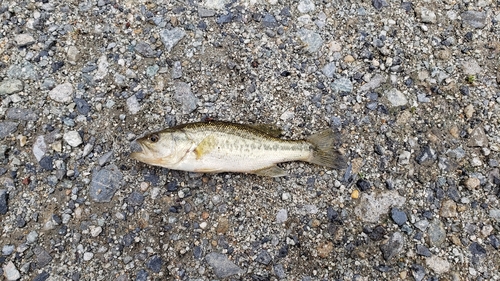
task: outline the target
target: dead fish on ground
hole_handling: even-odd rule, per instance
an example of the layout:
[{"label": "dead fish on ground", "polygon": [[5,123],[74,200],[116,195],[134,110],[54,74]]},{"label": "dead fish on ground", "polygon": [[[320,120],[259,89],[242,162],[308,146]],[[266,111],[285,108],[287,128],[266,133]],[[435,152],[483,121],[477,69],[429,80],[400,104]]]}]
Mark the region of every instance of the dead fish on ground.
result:
[{"label": "dead fish on ground", "polygon": [[346,167],[346,159],[334,148],[337,136],[330,128],[312,135],[304,140],[286,140],[278,138],[281,132],[280,130],[268,125],[247,125],[216,121],[218,122],[204,122],[184,124],[150,134],[137,140],[142,150],[131,154],[132,158],[148,164],[178,170],[207,173],[234,172],[251,173],[263,176],[277,177],[288,175],[285,171],[275,165],[278,163],[294,161],[303,161],[336,169],[342,169]]}]

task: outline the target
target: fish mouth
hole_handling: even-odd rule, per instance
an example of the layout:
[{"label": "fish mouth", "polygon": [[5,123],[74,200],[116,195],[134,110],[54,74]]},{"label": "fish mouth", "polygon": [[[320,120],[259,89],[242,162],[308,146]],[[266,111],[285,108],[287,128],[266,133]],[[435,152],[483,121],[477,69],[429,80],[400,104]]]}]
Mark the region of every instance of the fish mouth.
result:
[{"label": "fish mouth", "polygon": [[135,141],[131,143],[131,152],[130,157],[137,160],[141,161],[146,155],[146,151],[148,150],[147,146],[146,146],[139,141]]}]

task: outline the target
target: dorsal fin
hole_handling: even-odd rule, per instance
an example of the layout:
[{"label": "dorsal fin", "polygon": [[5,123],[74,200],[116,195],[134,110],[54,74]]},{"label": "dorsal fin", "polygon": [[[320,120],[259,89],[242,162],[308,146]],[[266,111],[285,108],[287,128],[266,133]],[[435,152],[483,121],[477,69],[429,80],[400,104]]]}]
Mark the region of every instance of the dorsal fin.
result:
[{"label": "dorsal fin", "polygon": [[268,124],[249,124],[248,126],[259,131],[268,135],[272,137],[279,137],[282,133],[282,129],[274,125]]}]

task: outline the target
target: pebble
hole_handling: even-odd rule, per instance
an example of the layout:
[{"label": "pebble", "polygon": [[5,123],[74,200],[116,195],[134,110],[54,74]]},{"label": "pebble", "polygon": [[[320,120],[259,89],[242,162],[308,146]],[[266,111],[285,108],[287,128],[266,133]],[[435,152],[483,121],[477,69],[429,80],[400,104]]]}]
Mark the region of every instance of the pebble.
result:
[{"label": "pebble", "polygon": [[402,250],[404,246],[405,242],[402,233],[398,232],[394,232],[386,243],[381,245],[380,248],[382,252],[383,256],[386,261],[389,261],[398,255]]},{"label": "pebble", "polygon": [[0,139],[4,139],[5,137],[10,136],[15,132],[17,131],[18,124],[17,122],[7,121],[0,121]]},{"label": "pebble", "polygon": [[298,5],[297,8],[298,9],[300,13],[304,14],[306,13],[313,12],[315,9],[316,8],[314,2],[310,0],[301,0]]},{"label": "pebble", "polygon": [[205,258],[206,262],[212,267],[217,278],[225,278],[230,276],[244,273],[244,271],[234,263],[227,258],[225,255],[219,253],[213,252],[206,255]]},{"label": "pebble", "polygon": [[320,243],[322,244],[318,245],[317,250],[316,248],[319,257],[322,258],[328,258],[331,253],[333,252],[334,248],[333,242],[329,241],[325,243]]},{"label": "pebble", "polygon": [[490,217],[500,223],[500,209],[490,209],[489,214]]},{"label": "pebble", "polygon": [[418,155],[415,160],[416,160],[419,165],[424,165],[429,166],[436,162],[437,158],[437,154],[435,150],[429,145],[424,145],[421,149]]},{"label": "pebble", "polygon": [[163,265],[163,261],[161,257],[157,255],[155,255],[147,262],[146,267],[152,271],[156,273],[158,273],[160,272]]},{"label": "pebble", "polygon": [[64,83],[58,85],[49,92],[49,97],[53,100],[60,103],[68,103],[72,101],[73,99],[73,94],[74,90],[73,87],[71,83]]},{"label": "pebble", "polygon": [[428,257],[426,260],[426,265],[437,274],[440,275],[447,273],[450,270],[451,264],[446,260],[436,256],[432,256],[434,257]]},{"label": "pebble", "polygon": [[186,32],[182,29],[177,27],[170,30],[166,29],[161,30],[159,34],[160,36],[161,41],[162,41],[167,52],[171,52],[174,46],[178,44],[178,43],[186,34]]},{"label": "pebble", "polygon": [[132,206],[141,206],[143,203],[145,199],[144,195],[142,193],[135,191],[133,191],[128,197],[128,204]]},{"label": "pebble", "polygon": [[386,0],[372,0],[372,4],[375,9],[380,10],[384,7],[390,6],[389,5]]},{"label": "pebble", "polygon": [[38,136],[34,142],[32,150],[34,155],[38,162],[39,161],[40,161],[45,154],[47,150],[47,145],[46,145],[44,136]]},{"label": "pebble", "polygon": [[184,82],[175,82],[175,86],[174,99],[181,104],[184,113],[191,113],[197,108],[198,98],[192,93],[190,85]]},{"label": "pebble", "polygon": [[42,268],[48,265],[52,260],[52,256],[44,249],[40,247],[36,247],[33,251],[34,252],[36,256],[37,266],[38,268]]},{"label": "pebble", "polygon": [[147,43],[143,41],[141,41],[136,44],[135,49],[136,52],[145,57],[152,58],[153,58],[158,56],[157,52]]},{"label": "pebble", "polygon": [[423,231],[425,231],[429,225],[429,224],[428,220],[424,219],[421,219],[423,220],[420,220],[414,223],[414,226],[420,230]]},{"label": "pebble", "polygon": [[15,248],[15,246],[13,245],[4,245],[2,248],[2,255],[4,256],[8,256],[12,254]]},{"label": "pebble", "polygon": [[462,20],[463,24],[471,26],[471,27],[480,29],[485,27],[487,22],[487,16],[486,12],[470,11],[466,11],[460,15]]},{"label": "pebble", "polygon": [[76,147],[83,143],[83,141],[80,135],[77,131],[69,131],[65,133],[64,132],[63,138],[66,143],[73,147]]},{"label": "pebble", "polygon": [[103,166],[110,161],[113,155],[113,151],[108,151],[98,158],[98,162],[99,166]]},{"label": "pebble", "polygon": [[92,237],[96,237],[100,235],[101,232],[102,234],[102,230],[103,230],[101,226],[90,226],[89,229],[90,229],[90,233]]},{"label": "pebble", "polygon": [[91,252],[85,252],[83,255],[83,260],[85,261],[89,261],[93,258],[94,254]]},{"label": "pebble", "polygon": [[8,281],[15,280],[17,280],[21,278],[21,274],[20,273],[12,261],[10,261],[3,265],[3,273],[5,277]]},{"label": "pebble", "polygon": [[74,101],[76,108],[77,112],[81,114],[87,116],[90,111],[90,106],[86,100],[79,98],[75,98]]},{"label": "pebble", "polygon": [[94,73],[94,78],[96,81],[100,81],[104,79],[107,76],[108,72],[109,63],[107,60],[107,56],[105,55],[101,55],[98,60],[97,63],[97,70],[95,74]]},{"label": "pebble", "polygon": [[440,220],[436,219],[431,222],[427,230],[428,240],[430,246],[433,247],[438,247],[445,241],[446,237],[446,232],[442,223]]},{"label": "pebble", "polygon": [[272,258],[270,254],[265,250],[261,250],[257,256],[255,260],[257,262],[264,265],[269,265],[269,264],[272,260]]},{"label": "pebble", "polygon": [[340,78],[338,79],[336,79],[330,86],[334,93],[351,93],[353,89],[353,85],[349,78]]},{"label": "pebble", "polygon": [[228,4],[230,1],[228,0],[210,0],[208,1],[204,1],[200,3],[204,7],[210,9],[214,9],[216,10],[223,9],[227,3]]},{"label": "pebble", "polygon": [[273,270],[276,276],[280,279],[285,279],[286,277],[286,273],[284,268],[282,264],[276,264],[273,266]]},{"label": "pebble", "polygon": [[436,19],[437,19],[436,15],[433,11],[428,9],[424,7],[417,7],[415,10],[417,14],[420,18],[420,21],[424,23],[436,23]]},{"label": "pebble", "polygon": [[432,256],[431,252],[429,250],[426,246],[419,244],[418,244],[416,248],[416,253],[419,255],[423,256],[428,257]]},{"label": "pebble", "polygon": [[478,188],[480,185],[480,181],[479,179],[474,177],[469,177],[464,183],[464,184],[469,190],[473,190]]},{"label": "pebble", "polygon": [[38,115],[30,109],[26,109],[22,108],[13,107],[8,109],[7,110],[5,114],[7,119],[15,120],[30,121],[37,121],[38,119]]},{"label": "pebble", "polygon": [[206,9],[200,5],[198,7],[198,16],[202,18],[212,17],[215,16],[216,12],[216,11],[210,9]]},{"label": "pebble", "polygon": [[25,47],[33,44],[36,42],[34,37],[31,34],[23,33],[15,36],[14,40],[16,43],[17,47]]},{"label": "pebble", "polygon": [[302,42],[303,42],[305,51],[310,53],[314,53],[318,51],[320,49],[324,42],[320,35],[311,30],[303,28],[297,32],[297,35]]},{"label": "pebble", "polygon": [[391,105],[395,107],[407,105],[408,101],[404,94],[395,88],[393,88],[385,92],[385,95],[388,100],[391,104]]},{"label": "pebble", "polygon": [[172,72],[172,78],[175,79],[181,78],[183,73],[182,72],[182,65],[180,61],[175,61],[173,65]]},{"label": "pebble", "polygon": [[336,67],[334,62],[330,62],[323,67],[322,71],[325,76],[329,78],[333,78],[333,74],[334,75],[336,71]]},{"label": "pebble", "polygon": [[442,202],[440,210],[440,216],[447,218],[455,217],[458,215],[457,210],[457,206],[454,200],[446,200]]},{"label": "pebble", "polygon": [[92,199],[97,202],[110,202],[114,194],[121,185],[121,181],[123,176],[119,169],[113,164],[108,166],[97,171],[92,174],[92,179],[89,193]]},{"label": "pebble", "polygon": [[4,215],[7,213],[8,209],[8,194],[6,189],[0,189],[0,215]]},{"label": "pebble", "polygon": [[354,211],[357,216],[364,222],[370,222],[374,223],[379,221],[381,215],[387,214],[390,208],[394,206],[402,206],[406,200],[405,197],[400,196],[397,191],[392,190],[383,192],[369,194],[363,193],[359,202]]},{"label": "pebble", "polygon": [[38,240],[38,236],[39,236],[37,232],[35,231],[31,231],[31,233],[30,231],[26,237],[26,242],[29,244],[33,244]]},{"label": "pebble", "polygon": [[136,95],[131,95],[126,101],[128,111],[130,112],[128,113],[134,114],[138,113],[140,111],[141,107],[137,99]]},{"label": "pebble", "polygon": [[359,89],[360,92],[367,92],[371,90],[377,89],[381,84],[386,82],[386,77],[380,74],[375,74],[370,80],[370,81],[362,85]]},{"label": "pebble", "polygon": [[[47,280],[50,276],[50,274],[48,272],[44,271],[34,277],[32,280],[33,281],[43,281]],[[22,268],[21,269],[22,271]]]},{"label": "pebble", "polygon": [[47,171],[52,171],[54,169],[53,164],[53,157],[51,156],[43,156],[39,162],[39,163],[42,168]]},{"label": "pebble", "polygon": [[406,213],[398,208],[392,208],[391,211],[391,217],[394,221],[394,222],[400,226],[401,226],[406,223],[407,219],[407,217]]},{"label": "pebble", "polygon": [[469,251],[470,251],[472,255],[477,256],[486,256],[487,252],[485,248],[478,243],[476,242],[472,242],[469,247]]},{"label": "pebble", "polygon": [[280,209],[277,213],[276,218],[276,222],[281,224],[282,223],[286,222],[288,218],[288,213],[286,209]]},{"label": "pebble", "polygon": [[482,73],[482,69],[478,62],[474,59],[470,59],[465,61],[461,64],[461,65],[463,72],[467,75],[475,75],[481,73]]},{"label": "pebble", "polygon": [[413,264],[411,267],[412,271],[412,274],[415,281],[422,281],[424,278],[426,274],[425,268],[421,265],[417,264]]},{"label": "pebble", "polygon": [[488,138],[485,133],[483,127],[479,126],[474,129],[470,135],[468,143],[468,146],[473,147],[487,147],[489,143]]},{"label": "pebble", "polygon": [[38,74],[36,70],[35,69],[34,65],[28,62],[26,62],[20,65],[13,65],[9,68],[7,72],[7,76],[12,79],[27,80],[31,80],[33,81],[38,80]]},{"label": "pebble", "polygon": [[17,79],[4,79],[0,84],[0,96],[3,95],[8,95],[20,92],[24,89],[24,85],[22,81]]},{"label": "pebble", "polygon": [[69,46],[67,50],[66,55],[67,61],[71,64],[75,65],[80,59],[81,56],[80,53],[79,49],[75,46]]}]

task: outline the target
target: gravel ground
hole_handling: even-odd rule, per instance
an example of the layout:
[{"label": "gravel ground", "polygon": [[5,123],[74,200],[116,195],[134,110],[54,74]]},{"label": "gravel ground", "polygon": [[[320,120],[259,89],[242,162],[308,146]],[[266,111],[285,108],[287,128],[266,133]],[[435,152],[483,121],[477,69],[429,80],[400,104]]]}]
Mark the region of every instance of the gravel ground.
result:
[{"label": "gravel ground", "polygon": [[[393,1],[248,0],[122,1],[15,1],[7,0],[0,3],[0,249],[0,280],[399,280],[500,280],[500,121],[500,3],[491,0]],[[349,160],[348,169],[339,171],[297,162],[280,165],[291,174],[280,179],[241,174],[197,174],[152,167],[128,158],[136,138],[146,133],[177,124],[210,119],[247,123],[274,123],[283,129],[283,138],[299,139],[329,127],[342,133],[341,150]]]}]

